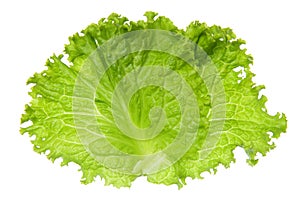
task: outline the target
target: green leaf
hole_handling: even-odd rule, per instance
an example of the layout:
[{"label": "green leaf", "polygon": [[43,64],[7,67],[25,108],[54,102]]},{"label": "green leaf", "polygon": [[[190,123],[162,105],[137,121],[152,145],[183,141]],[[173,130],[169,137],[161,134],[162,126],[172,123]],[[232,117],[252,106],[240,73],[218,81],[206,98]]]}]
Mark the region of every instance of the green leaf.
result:
[{"label": "green leaf", "polygon": [[[285,115],[278,113],[273,116],[268,114],[265,104],[268,99],[264,96],[259,97],[260,90],[265,86],[255,84],[252,80],[254,75],[249,69],[254,59],[240,46],[246,42],[237,38],[231,29],[217,26],[210,26],[197,21],[193,22],[184,30],[178,29],[169,18],[158,16],[153,12],[146,12],[146,21],[133,22],[114,13],[110,15],[107,19],[103,18],[96,24],[91,24],[79,34],[75,34],[69,38],[69,44],[65,46],[65,54],[50,57],[46,63],[47,69],[40,73],[36,73],[28,80],[28,84],[34,84],[30,93],[32,101],[25,106],[25,112],[22,116],[21,123],[31,122],[28,127],[21,127],[21,134],[27,133],[33,137],[32,142],[36,152],[46,154],[49,159],[53,161],[62,157],[61,165],[66,165],[71,162],[78,164],[82,173],[82,183],[86,184],[94,181],[97,175],[104,179],[107,186],[111,184],[117,187],[129,187],[138,176],[145,175],[149,182],[168,185],[176,184],[180,187],[184,186],[186,177],[201,178],[201,173],[214,171],[221,164],[228,168],[231,162],[235,161],[233,150],[237,147],[243,147],[249,158],[247,162],[254,166],[257,162],[257,154],[265,155],[275,147],[274,139],[279,137],[281,133],[286,131],[287,123]],[[126,136],[115,122],[112,110],[112,99],[114,91],[121,80],[127,75],[142,66],[156,66],[167,67],[181,76],[186,82],[194,93],[196,99],[200,117],[200,121],[196,137],[192,145],[182,157],[169,167],[152,174],[128,174],[107,167],[99,162],[87,149],[78,136],[74,118],[73,105],[74,87],[80,71],[90,55],[107,41],[122,34],[134,31],[148,29],[166,30],[182,35],[195,43],[206,52],[216,67],[224,88],[226,103],[226,115],[223,119],[224,125],[218,141],[211,151],[207,156],[203,156],[205,143],[212,118],[211,112],[213,107],[211,95],[204,81],[188,63],[175,56],[157,51],[146,50],[130,54],[119,59],[108,69],[96,88],[94,103],[100,116],[96,118],[100,128],[112,146],[121,151],[128,154],[142,155],[154,153],[162,150],[172,143],[176,138],[182,117],[180,104],[171,92],[163,88],[155,86],[148,86],[137,91],[130,100],[128,107],[130,119],[134,125],[141,129],[145,129],[151,126],[151,120],[149,116],[153,107],[160,107],[166,114],[166,123],[156,137],[146,140],[139,140]],[[68,63],[63,62],[64,57],[68,57]],[[146,38],[143,43],[148,43]]]}]

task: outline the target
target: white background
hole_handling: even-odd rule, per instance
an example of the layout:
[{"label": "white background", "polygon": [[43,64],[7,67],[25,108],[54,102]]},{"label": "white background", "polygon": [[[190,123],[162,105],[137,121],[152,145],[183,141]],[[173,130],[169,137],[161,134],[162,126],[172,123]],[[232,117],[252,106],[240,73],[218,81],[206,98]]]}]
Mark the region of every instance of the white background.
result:
[{"label": "white background", "polygon": [[[300,56],[299,7],[297,1],[287,0],[264,1],[216,0],[135,0],[86,0],[82,1],[50,0],[45,1],[21,0],[12,0],[0,2],[0,86],[1,90],[0,121],[0,188],[0,202],[133,202],[186,202],[190,201],[205,202],[299,202],[300,174],[299,160],[300,150],[299,106]],[[288,119],[288,132],[277,141],[277,148],[261,159],[255,168],[248,166],[245,162],[246,156],[243,151],[239,149],[235,151],[237,162],[228,169],[221,167],[216,175],[205,174],[205,180],[188,180],[188,185],[179,191],[176,186],[168,186],[150,184],[143,177],[134,182],[131,188],[117,189],[111,186],[105,187],[101,181],[85,186],[79,183],[81,173],[77,171],[78,167],[72,164],[68,167],[60,167],[59,162],[52,163],[44,156],[33,152],[28,136],[20,136],[19,131],[20,116],[26,104],[30,99],[27,95],[29,88],[25,84],[28,77],[44,69],[45,60],[54,53],[60,54],[69,36],[81,30],[91,23],[114,12],[127,16],[131,20],[138,20],[143,18],[143,13],[148,10],[153,10],[172,19],[177,26],[183,28],[193,20],[198,20],[206,22],[210,25],[216,24],[225,27],[231,27],[237,35],[247,41],[248,52],[254,56],[254,65],[252,69],[257,75],[255,79],[258,84],[265,84],[267,89],[263,92],[269,99],[267,106],[270,113],[285,112]]]}]

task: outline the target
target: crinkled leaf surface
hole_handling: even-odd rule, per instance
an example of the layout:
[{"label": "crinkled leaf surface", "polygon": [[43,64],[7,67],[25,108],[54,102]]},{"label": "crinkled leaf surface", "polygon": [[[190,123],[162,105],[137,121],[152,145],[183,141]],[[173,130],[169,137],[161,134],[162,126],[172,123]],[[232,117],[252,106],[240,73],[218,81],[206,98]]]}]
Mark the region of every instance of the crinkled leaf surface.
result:
[{"label": "crinkled leaf surface", "polygon": [[[207,171],[215,171],[217,166],[222,164],[226,167],[235,161],[233,150],[238,146],[244,148],[249,158],[247,162],[251,165],[255,165],[258,161],[256,157],[258,153],[264,155],[275,147],[273,140],[286,130],[287,121],[284,114],[269,115],[265,106],[267,99],[264,95],[259,98],[259,92],[265,86],[257,85],[252,81],[254,74],[249,70],[252,63],[252,57],[246,53],[246,49],[239,48],[245,41],[236,38],[231,29],[217,26],[208,26],[204,23],[193,22],[184,30],[178,29],[167,17],[156,17],[156,13],[146,12],[147,21],[132,22],[116,14],[111,14],[107,19],[103,18],[96,24],[91,24],[79,34],[77,33],[69,38],[69,44],[65,46],[65,54],[57,56],[53,55],[46,63],[47,69],[41,73],[37,73],[28,80],[28,84],[34,84],[30,93],[32,100],[26,107],[25,112],[22,116],[21,123],[31,121],[31,125],[21,128],[21,134],[27,133],[35,137],[32,141],[35,151],[39,153],[47,153],[47,157],[53,161],[62,157],[62,165],[67,165],[70,161],[78,164],[83,174],[81,181],[86,184],[91,182],[98,176],[104,179],[106,185],[112,184],[117,187],[128,187],[138,176],[125,174],[114,171],[99,164],[85,149],[76,133],[72,109],[72,98],[75,81],[82,65],[89,55],[106,41],[114,37],[127,32],[146,29],[155,29],[166,30],[183,35],[198,44],[209,55],[216,66],[224,86],[226,97],[226,117],[220,139],[214,149],[205,159],[201,159],[199,154],[209,127],[211,103],[206,87],[202,80],[190,66],[178,58],[164,53],[145,51],[129,55],[121,59],[109,69],[99,84],[96,94],[95,103],[99,111],[105,119],[98,119],[102,129],[106,134],[112,145],[126,153],[139,154],[153,153],[162,149],[172,142],[175,136],[172,130],[177,129],[181,118],[179,105],[173,95],[162,88],[154,87],[146,87],[137,92],[130,101],[129,108],[132,121],[138,126],[142,128],[149,126],[150,122],[148,117],[150,109],[154,106],[161,106],[165,111],[169,119],[167,124],[156,138],[149,140],[137,141],[123,135],[113,123],[113,117],[111,111],[111,95],[116,85],[124,75],[136,68],[134,67],[153,65],[167,66],[181,75],[188,83],[196,95],[199,107],[200,116],[200,125],[195,142],[184,156],[169,168],[147,176],[149,182],[168,185],[176,184],[180,187],[185,184],[186,177],[201,178],[201,173]],[[68,57],[68,63],[61,62],[63,57]]]}]

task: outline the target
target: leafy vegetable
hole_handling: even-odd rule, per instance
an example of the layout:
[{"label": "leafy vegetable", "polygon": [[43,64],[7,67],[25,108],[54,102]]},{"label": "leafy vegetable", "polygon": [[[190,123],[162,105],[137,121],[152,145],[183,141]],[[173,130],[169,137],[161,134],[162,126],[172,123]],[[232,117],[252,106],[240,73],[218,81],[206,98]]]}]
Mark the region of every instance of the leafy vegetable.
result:
[{"label": "leafy vegetable", "polygon": [[[184,30],[179,29],[166,17],[157,17],[155,12],[146,12],[147,21],[130,22],[125,18],[113,13],[107,19],[103,18],[96,24],[91,24],[79,34],[77,33],[69,38],[69,44],[65,46],[65,54],[50,57],[46,62],[47,70],[36,74],[28,80],[28,84],[34,84],[30,93],[32,100],[26,107],[25,112],[22,116],[21,123],[31,122],[30,126],[21,128],[21,134],[27,133],[34,138],[32,142],[37,153],[47,153],[47,157],[53,161],[59,158],[63,160],[61,165],[67,165],[70,161],[78,164],[82,173],[82,183],[86,184],[91,183],[97,175],[104,179],[106,185],[112,184],[117,187],[129,186],[138,176],[145,175],[149,182],[168,185],[176,184],[180,187],[184,186],[186,177],[201,178],[201,173],[208,171],[216,171],[217,166],[221,164],[227,167],[235,160],[233,150],[238,146],[244,148],[249,158],[247,162],[251,165],[255,165],[258,161],[256,157],[258,153],[264,155],[275,147],[274,138],[278,138],[282,132],[285,132],[287,123],[285,115],[278,113],[273,116],[268,114],[265,105],[267,98],[263,96],[259,97],[259,92],[265,86],[255,84],[252,80],[254,75],[250,70],[253,58],[239,47],[246,42],[237,38],[231,29],[217,26],[208,26],[197,21],[193,22]],[[109,40],[126,33],[149,29],[164,30],[181,35],[195,43],[206,52],[215,66],[223,85],[226,111],[224,112],[223,127],[216,143],[206,156],[201,156],[211,126],[213,106],[212,96],[205,80],[198,75],[197,70],[185,61],[168,53],[150,50],[143,50],[129,54],[117,60],[105,73],[96,88],[95,93],[94,103],[100,116],[97,117],[98,128],[104,133],[109,143],[117,149],[127,154],[138,155],[153,154],[164,149],[175,141],[182,117],[181,112],[182,107],[178,101],[176,95],[162,87],[151,85],[140,89],[134,93],[128,104],[130,119],[138,128],[145,129],[150,126],[152,122],[150,116],[153,107],[158,106],[164,110],[167,121],[157,136],[146,140],[139,140],[125,134],[115,122],[112,107],[113,94],[122,78],[141,67],[159,66],[166,67],[175,72],[186,81],[195,96],[200,116],[196,136],[191,145],[180,158],[166,168],[153,173],[127,173],[113,169],[99,162],[89,151],[78,135],[78,129],[74,120],[74,93],[80,72],[86,64],[89,57]],[[97,143],[92,149],[101,151],[101,146]],[[62,60],[68,55],[68,63]],[[142,39],[146,45],[148,39]]]}]

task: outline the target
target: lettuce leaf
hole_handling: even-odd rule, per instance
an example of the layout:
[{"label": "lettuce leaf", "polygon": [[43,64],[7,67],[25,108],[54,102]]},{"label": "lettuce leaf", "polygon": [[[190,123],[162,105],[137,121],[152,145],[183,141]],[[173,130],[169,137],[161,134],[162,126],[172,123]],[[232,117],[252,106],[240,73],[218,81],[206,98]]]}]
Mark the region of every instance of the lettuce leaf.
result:
[{"label": "lettuce leaf", "polygon": [[[75,34],[69,38],[69,43],[65,47],[65,54],[51,56],[46,63],[47,69],[40,73],[36,73],[28,80],[28,84],[34,84],[29,94],[32,98],[31,102],[25,106],[25,112],[22,116],[21,123],[32,122],[28,127],[21,127],[21,134],[27,133],[33,137],[32,142],[36,152],[46,154],[51,161],[62,158],[61,166],[66,165],[71,162],[78,164],[83,175],[81,181],[85,184],[91,183],[98,176],[105,180],[106,186],[111,184],[117,187],[129,187],[136,178],[143,175],[152,183],[169,185],[176,184],[180,187],[184,186],[186,177],[201,178],[201,173],[214,171],[221,164],[228,168],[235,160],[233,150],[237,147],[243,147],[249,158],[247,162],[251,165],[256,165],[258,153],[264,155],[275,147],[274,139],[279,137],[281,133],[286,131],[287,122],[284,114],[269,115],[265,105],[267,98],[259,94],[264,86],[255,84],[252,80],[254,75],[249,69],[254,59],[241,48],[245,41],[237,38],[230,28],[222,28],[216,25],[210,26],[197,21],[193,22],[184,30],[177,28],[170,19],[160,16],[153,12],[145,12],[147,20],[134,22],[113,12],[107,19],[103,18],[96,24],[91,24],[79,34]],[[226,107],[224,122],[218,141],[205,158],[201,156],[205,140],[211,123],[212,99],[208,89],[202,78],[198,76],[194,68],[177,57],[166,53],[146,50],[130,54],[120,59],[108,69],[96,89],[94,104],[101,116],[96,119],[102,131],[113,146],[124,153],[141,155],[154,153],[164,149],[176,139],[176,131],[181,122],[180,105],[173,94],[161,87],[153,86],[142,88],[134,94],[129,103],[128,108],[130,118],[134,124],[140,128],[147,128],[152,124],[149,115],[154,105],[164,109],[168,121],[155,138],[146,140],[138,140],[125,136],[114,122],[114,116],[111,110],[112,94],[122,78],[140,66],[161,66],[170,68],[181,76],[191,88],[196,98],[200,116],[200,122],[196,137],[191,146],[182,157],[169,167],[151,174],[136,174],[125,173],[109,168],[102,164],[87,150],[79,136],[75,125],[73,108],[75,84],[81,69],[91,54],[109,40],[115,37],[129,32],[149,29],[164,30],[179,34],[192,41],[204,50],[213,62],[222,81],[225,93]],[[69,62],[63,62],[66,56]]]}]

